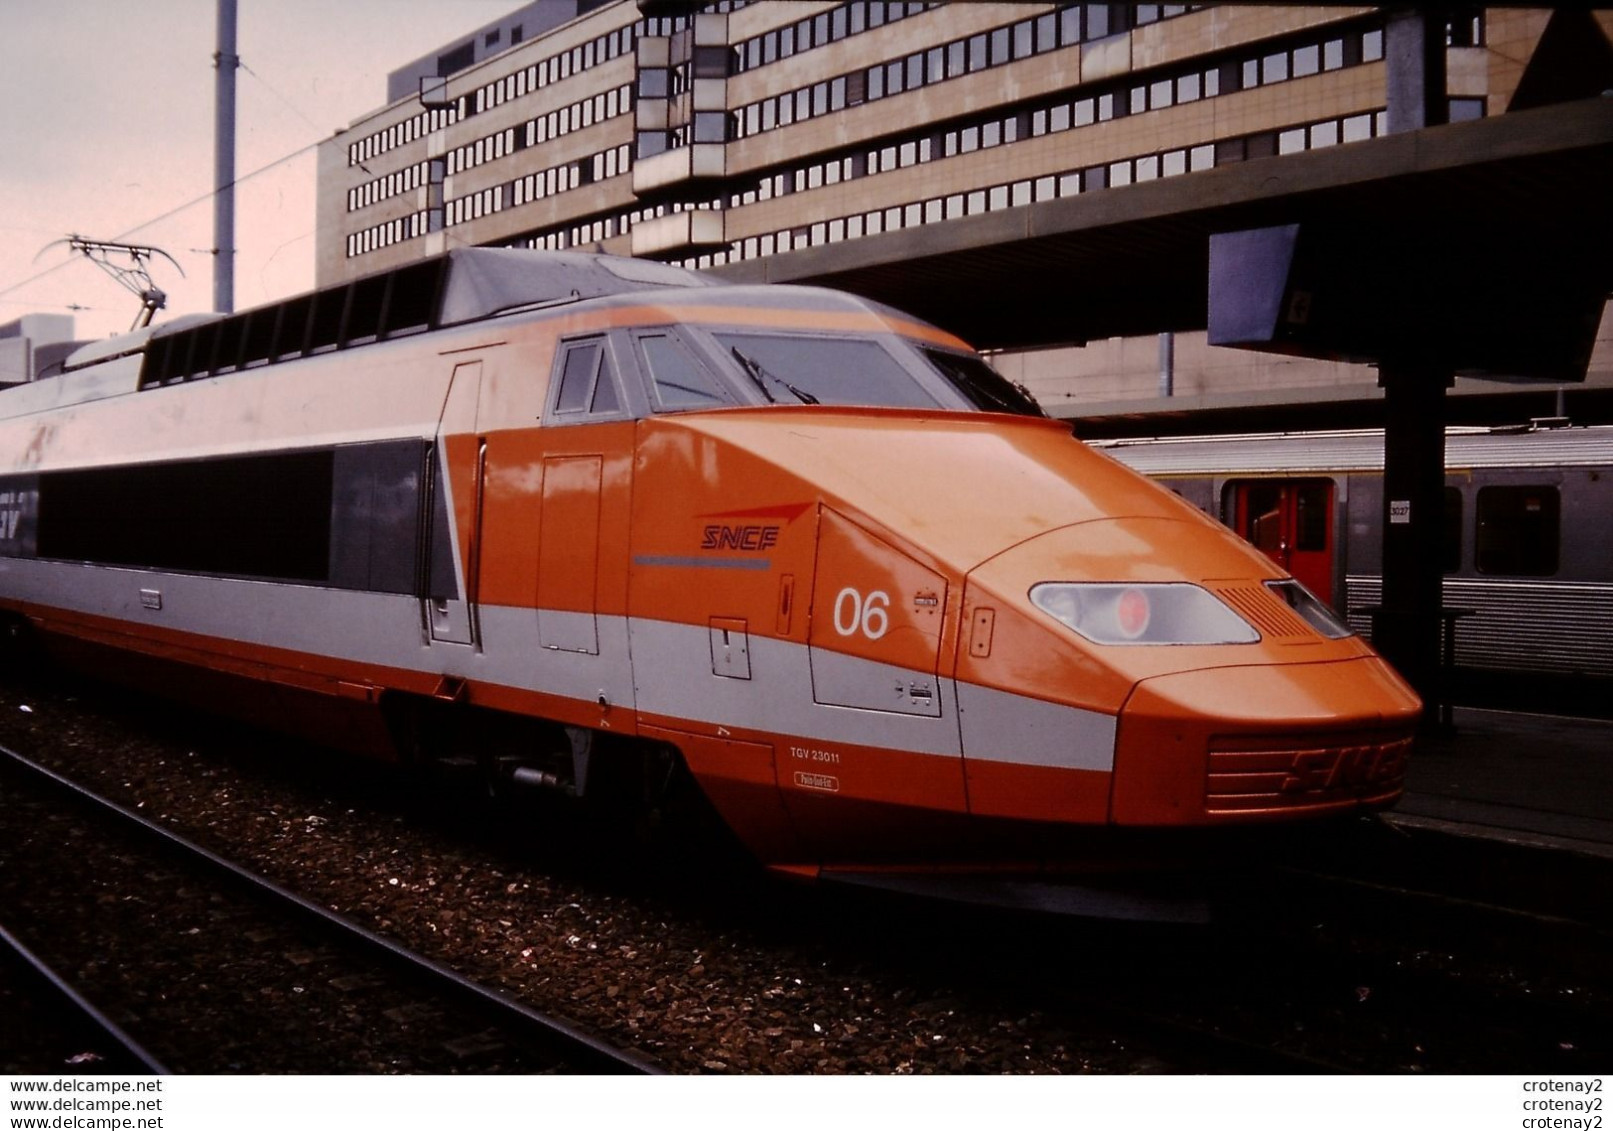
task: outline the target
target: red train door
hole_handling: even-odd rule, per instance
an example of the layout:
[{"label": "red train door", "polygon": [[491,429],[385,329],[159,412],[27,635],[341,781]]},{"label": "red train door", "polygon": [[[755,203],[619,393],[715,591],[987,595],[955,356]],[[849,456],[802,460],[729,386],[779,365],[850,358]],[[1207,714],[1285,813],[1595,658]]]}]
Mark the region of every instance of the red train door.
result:
[{"label": "red train door", "polygon": [[1334,483],[1326,479],[1252,480],[1232,483],[1234,506],[1234,530],[1330,605],[1333,601],[1334,555]]}]

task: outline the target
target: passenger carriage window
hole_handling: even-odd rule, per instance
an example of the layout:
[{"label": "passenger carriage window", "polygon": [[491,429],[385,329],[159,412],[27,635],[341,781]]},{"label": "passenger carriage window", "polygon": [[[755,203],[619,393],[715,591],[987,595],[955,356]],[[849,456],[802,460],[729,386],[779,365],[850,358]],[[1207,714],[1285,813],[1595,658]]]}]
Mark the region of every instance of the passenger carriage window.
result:
[{"label": "passenger carriage window", "polygon": [[658,406],[665,410],[695,409],[719,406],[730,402],[714,378],[676,342],[665,334],[643,335],[638,339],[641,356],[651,381]]},{"label": "passenger carriage window", "polygon": [[1477,491],[1475,564],[1481,573],[1523,576],[1545,576],[1557,572],[1560,534],[1560,497],[1556,486],[1489,486]]},{"label": "passenger carriage window", "polygon": [[1328,480],[1323,482],[1302,484],[1295,491],[1295,550],[1323,552],[1328,549],[1328,535],[1332,517],[1332,484]]},{"label": "passenger carriage window", "polygon": [[1252,545],[1274,559],[1286,552],[1285,538],[1284,489],[1280,482],[1250,484],[1246,489],[1245,513],[1239,530]]}]

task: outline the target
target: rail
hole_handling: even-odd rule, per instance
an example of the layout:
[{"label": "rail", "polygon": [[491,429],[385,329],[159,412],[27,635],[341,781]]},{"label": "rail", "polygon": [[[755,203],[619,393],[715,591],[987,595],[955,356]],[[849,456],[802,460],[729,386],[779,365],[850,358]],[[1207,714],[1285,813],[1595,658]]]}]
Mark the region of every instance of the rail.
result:
[{"label": "rail", "polygon": [[470,1007],[486,1013],[562,1053],[581,1072],[620,1074],[659,1074],[662,1069],[632,1053],[613,1046],[561,1020],[539,1012],[316,903],[270,879],[257,874],[75,782],[61,774],[5,746],[0,746],[0,760],[38,781],[46,782],[92,809],[116,818],[120,823],[209,868],[274,905],[340,934],[347,940],[411,974],[429,980]]},{"label": "rail", "polygon": [[107,1039],[119,1051],[110,1058],[114,1064],[127,1060],[140,1071],[158,1075],[169,1075],[169,1070],[149,1052],[84,996],[59,973],[35,954],[9,930],[0,924],[0,944],[13,960],[28,971],[92,1030]]}]

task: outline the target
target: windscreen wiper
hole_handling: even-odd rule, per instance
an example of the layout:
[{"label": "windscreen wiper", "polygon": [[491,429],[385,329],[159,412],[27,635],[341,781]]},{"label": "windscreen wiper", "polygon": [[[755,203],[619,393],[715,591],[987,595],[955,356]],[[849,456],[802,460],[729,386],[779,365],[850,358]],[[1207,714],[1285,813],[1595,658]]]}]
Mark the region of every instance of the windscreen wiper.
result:
[{"label": "windscreen wiper", "polygon": [[743,352],[736,346],[732,346],[731,351],[736,360],[762,393],[769,403],[777,403],[777,399],[767,390],[766,381],[770,380],[785,388],[803,404],[816,405],[821,403],[817,397],[799,388],[763,367],[760,363]]}]

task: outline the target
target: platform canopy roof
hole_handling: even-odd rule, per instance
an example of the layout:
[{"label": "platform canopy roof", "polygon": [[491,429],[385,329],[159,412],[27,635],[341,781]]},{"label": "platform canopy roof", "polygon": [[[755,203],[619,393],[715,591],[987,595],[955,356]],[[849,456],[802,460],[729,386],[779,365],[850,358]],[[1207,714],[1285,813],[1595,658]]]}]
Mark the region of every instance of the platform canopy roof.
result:
[{"label": "platform canopy roof", "polygon": [[[717,271],[731,281],[811,283],[849,290],[919,315],[961,335],[980,348],[1010,348],[1078,342],[1111,336],[1206,328],[1210,236],[1289,223],[1342,234],[1362,258],[1351,269],[1359,280],[1412,280],[1427,303],[1455,305],[1445,286],[1492,278],[1502,286],[1478,317],[1494,318],[1494,306],[1543,294],[1613,294],[1613,97],[1603,96],[1207,170],[727,265]],[[1521,340],[1537,332],[1522,310],[1509,331]]]}]

